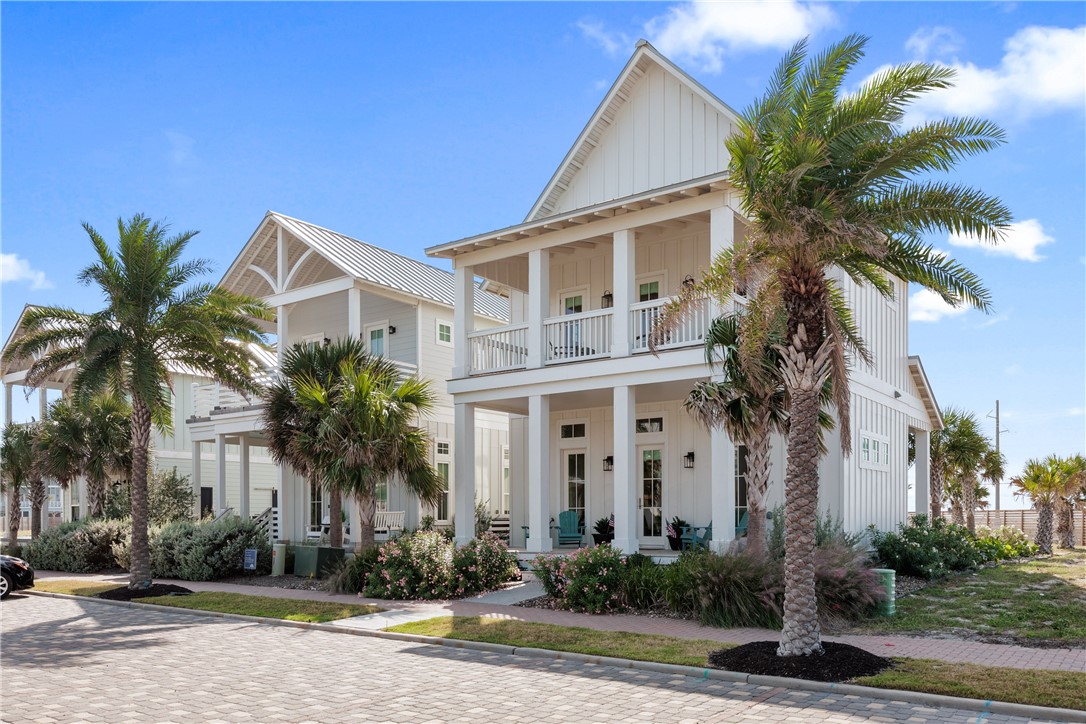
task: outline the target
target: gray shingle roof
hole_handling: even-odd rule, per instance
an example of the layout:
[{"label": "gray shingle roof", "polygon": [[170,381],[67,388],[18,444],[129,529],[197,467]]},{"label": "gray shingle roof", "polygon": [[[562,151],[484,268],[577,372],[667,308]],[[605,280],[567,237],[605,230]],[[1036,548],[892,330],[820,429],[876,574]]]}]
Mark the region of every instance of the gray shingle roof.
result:
[{"label": "gray shingle roof", "polygon": [[[274,212],[268,212],[270,216],[299,239],[312,247],[346,272],[363,281],[427,299],[450,306],[455,306],[454,276],[449,272],[318,226]],[[475,314],[503,321],[509,319],[509,306],[506,299],[477,288],[475,292]]]}]

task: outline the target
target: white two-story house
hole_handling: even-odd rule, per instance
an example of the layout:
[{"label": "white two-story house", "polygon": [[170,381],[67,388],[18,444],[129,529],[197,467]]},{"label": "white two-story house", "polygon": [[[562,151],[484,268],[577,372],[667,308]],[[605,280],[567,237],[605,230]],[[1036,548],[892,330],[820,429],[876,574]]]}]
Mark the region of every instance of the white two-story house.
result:
[{"label": "white two-story house", "polygon": [[[473,474],[474,420],[497,413],[511,414],[513,544],[535,553],[553,548],[552,525],[562,511],[576,511],[590,533],[593,521],[615,515],[614,545],[625,551],[664,548],[667,521],[677,515],[696,527],[712,524],[712,546],[727,547],[745,508],[745,454],[721,430],[706,431],[681,406],[696,381],[709,378],[702,337],[711,319],[734,308],[706,303],[652,355],[647,336],[663,304],[708,267],[712,258],[747,231],[728,177],[724,139],[735,129],[737,113],[642,40],[522,223],[427,249],[429,255],[452,260],[456,277],[455,363],[448,387],[455,406],[458,480]],[[841,280],[876,360],[852,374],[853,456],[846,458],[831,434],[822,466],[822,507],[854,531],[873,523],[884,530],[906,519],[908,435],[916,436],[918,480],[927,481],[927,434],[941,425],[940,414],[918,358],[907,355],[907,289],[900,282],[895,302]],[[473,320],[480,279],[510,300],[510,324],[480,328]],[[785,455],[783,440],[774,440],[772,504],[781,500]],[[457,518],[457,539],[470,538],[471,521]],[[918,493],[917,510],[925,510],[926,483]]]},{"label": "white two-story house", "polygon": [[[432,436],[431,462],[447,484],[446,495],[437,507],[424,509],[395,479],[378,488],[378,510],[404,512],[404,528],[413,528],[428,514],[440,525],[451,525],[466,505],[472,520],[476,498],[498,515],[507,514],[511,497],[507,415],[500,411],[479,414],[472,424],[471,474],[457,474],[453,407],[444,382],[452,373],[457,323],[481,329],[508,324],[508,300],[478,289],[463,322],[454,310],[454,279],[451,273],[294,218],[269,211],[219,282],[223,288],[264,299],[276,316],[266,331],[278,341],[267,367],[270,376],[289,345],[348,337],[362,338],[369,352],[395,361],[406,375],[415,374],[432,382],[437,404],[419,423]],[[223,386],[208,382],[193,384],[191,409],[186,411],[183,434],[189,446],[195,487],[210,491],[215,510],[233,508],[243,516],[273,506],[278,512],[276,537],[299,541],[321,530],[328,512],[326,493],[285,467],[271,466],[272,479],[255,486],[251,467],[256,459],[269,460],[262,425],[263,406],[259,398],[248,399]],[[358,530],[358,510],[353,500],[344,500],[344,511],[350,515],[349,529]],[[464,502],[457,497],[457,480],[475,482]],[[209,459],[214,466],[209,477],[207,467]],[[228,450],[237,449],[236,462]]]}]

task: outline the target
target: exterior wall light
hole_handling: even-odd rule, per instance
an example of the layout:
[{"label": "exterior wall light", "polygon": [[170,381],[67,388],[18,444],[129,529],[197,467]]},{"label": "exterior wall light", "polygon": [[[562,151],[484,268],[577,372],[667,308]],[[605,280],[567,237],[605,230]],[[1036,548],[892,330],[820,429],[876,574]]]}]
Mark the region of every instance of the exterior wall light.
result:
[{"label": "exterior wall light", "polygon": [[683,461],[683,465],[685,469],[693,469],[695,461],[695,454],[692,450],[684,456]]},{"label": "exterior wall light", "polygon": [[613,293],[609,290],[605,290],[601,298],[601,308],[611,308],[613,305]]},{"label": "exterior wall light", "polygon": [[603,471],[608,472],[613,471],[614,461],[614,457],[610,455],[603,458]]}]

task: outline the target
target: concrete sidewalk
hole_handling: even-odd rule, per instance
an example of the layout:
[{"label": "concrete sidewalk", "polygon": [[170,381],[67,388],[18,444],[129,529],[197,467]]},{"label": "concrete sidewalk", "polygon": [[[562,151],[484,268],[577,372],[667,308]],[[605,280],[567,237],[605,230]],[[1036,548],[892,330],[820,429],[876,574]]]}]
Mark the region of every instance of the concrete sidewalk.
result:
[{"label": "concrete sidewalk", "polygon": [[[775,640],[780,632],[760,629],[722,629],[703,626],[694,621],[641,615],[591,615],[509,605],[521,596],[509,594],[511,588],[474,598],[457,601],[390,601],[323,592],[211,582],[163,581],[198,591],[220,591],[303,600],[317,600],[347,603],[370,603],[386,609],[386,613],[346,620],[345,625],[381,629],[404,622],[439,616],[483,616],[611,631],[662,635],[739,644],[762,640]],[[987,666],[1086,672],[1086,649],[1046,649],[966,641],[959,639],[941,639],[904,636],[847,636],[825,636],[824,640],[850,644],[882,656],[934,659],[955,663],[972,663]],[[39,579],[71,579],[127,582],[127,576],[38,572]],[[527,596],[530,590],[521,591],[522,596]],[[373,623],[361,623],[366,618]]]}]

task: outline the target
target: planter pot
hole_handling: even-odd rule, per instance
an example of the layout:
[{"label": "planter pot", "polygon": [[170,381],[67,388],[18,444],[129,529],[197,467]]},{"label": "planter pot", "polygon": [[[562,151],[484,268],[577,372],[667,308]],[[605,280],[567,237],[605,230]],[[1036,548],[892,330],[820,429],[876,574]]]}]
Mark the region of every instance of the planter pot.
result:
[{"label": "planter pot", "polygon": [[295,576],[314,577],[323,577],[331,567],[344,559],[344,549],[324,546],[295,546],[294,551],[294,563],[293,572]]},{"label": "planter pot", "polygon": [[676,551],[681,550],[681,538],[679,537],[667,536],[669,544],[671,550]]},{"label": "planter pot", "polygon": [[595,544],[598,546],[604,543],[610,543],[614,538],[613,534],[605,534],[593,533],[592,536]]}]

